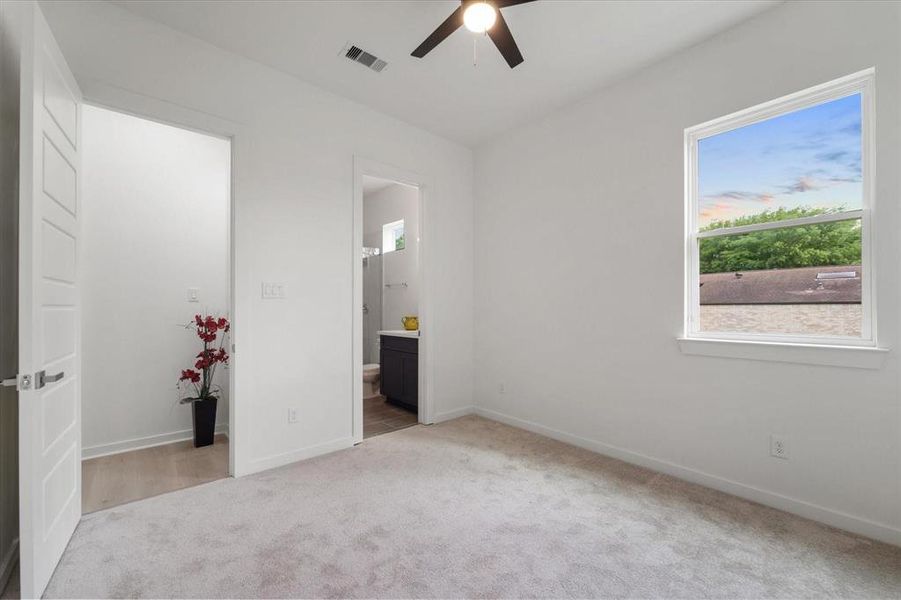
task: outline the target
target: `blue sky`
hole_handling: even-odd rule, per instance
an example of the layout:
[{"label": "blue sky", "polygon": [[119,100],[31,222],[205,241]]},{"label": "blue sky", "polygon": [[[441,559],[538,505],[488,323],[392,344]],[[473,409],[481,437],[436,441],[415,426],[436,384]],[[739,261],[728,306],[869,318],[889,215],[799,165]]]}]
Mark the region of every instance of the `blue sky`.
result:
[{"label": "blue sky", "polygon": [[862,208],[861,160],[861,99],[859,93],[851,96],[794,112],[700,140],[698,146],[699,198],[699,220],[702,227],[714,221],[756,214],[781,207],[844,207],[849,210]]}]

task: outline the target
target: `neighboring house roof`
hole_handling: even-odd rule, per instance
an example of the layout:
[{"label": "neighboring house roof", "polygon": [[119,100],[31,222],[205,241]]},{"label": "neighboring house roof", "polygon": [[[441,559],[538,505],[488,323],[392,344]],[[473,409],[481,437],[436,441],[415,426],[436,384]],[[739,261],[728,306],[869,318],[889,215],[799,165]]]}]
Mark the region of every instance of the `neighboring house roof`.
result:
[{"label": "neighboring house roof", "polygon": [[700,305],[728,304],[845,304],[861,302],[861,272],[860,265],[813,267],[706,274],[700,274]]}]

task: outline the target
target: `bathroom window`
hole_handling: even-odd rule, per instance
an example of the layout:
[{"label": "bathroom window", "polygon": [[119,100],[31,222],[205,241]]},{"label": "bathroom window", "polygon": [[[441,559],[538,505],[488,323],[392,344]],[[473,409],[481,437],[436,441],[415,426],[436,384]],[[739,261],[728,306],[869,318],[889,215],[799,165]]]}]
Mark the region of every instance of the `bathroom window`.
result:
[{"label": "bathroom window", "polygon": [[404,219],[399,220],[389,223],[383,225],[383,237],[382,254],[399,250],[405,249],[404,226]]},{"label": "bathroom window", "polygon": [[685,337],[690,338],[846,345],[875,345],[872,308],[873,277],[869,249],[871,131],[872,71],[867,71],[686,130],[687,249]]}]

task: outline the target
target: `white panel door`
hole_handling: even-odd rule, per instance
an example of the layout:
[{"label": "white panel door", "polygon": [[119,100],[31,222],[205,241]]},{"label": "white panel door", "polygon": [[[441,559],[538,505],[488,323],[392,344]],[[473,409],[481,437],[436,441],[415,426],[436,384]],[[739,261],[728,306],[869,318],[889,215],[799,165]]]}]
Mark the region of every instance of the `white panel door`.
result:
[{"label": "white panel door", "polygon": [[81,99],[79,90],[36,2],[22,4],[19,238],[19,373],[32,375],[29,384],[20,383],[19,400],[20,515],[20,554],[21,588],[23,599],[41,596],[81,516],[80,327],[78,276],[80,109]]}]

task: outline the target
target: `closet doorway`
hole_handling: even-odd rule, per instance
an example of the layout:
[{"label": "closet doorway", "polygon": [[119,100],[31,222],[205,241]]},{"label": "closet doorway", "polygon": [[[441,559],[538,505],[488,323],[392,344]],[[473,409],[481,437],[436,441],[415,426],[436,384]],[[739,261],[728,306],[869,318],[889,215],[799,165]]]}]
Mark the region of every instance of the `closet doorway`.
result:
[{"label": "closet doorway", "polygon": [[[229,474],[229,454],[230,270],[231,140],[89,105],[84,105],[81,249],[82,327],[82,508],[85,513],[222,478]],[[202,402],[188,402],[189,398],[203,398]]]}]

